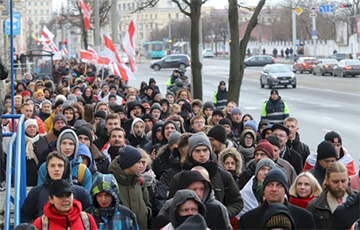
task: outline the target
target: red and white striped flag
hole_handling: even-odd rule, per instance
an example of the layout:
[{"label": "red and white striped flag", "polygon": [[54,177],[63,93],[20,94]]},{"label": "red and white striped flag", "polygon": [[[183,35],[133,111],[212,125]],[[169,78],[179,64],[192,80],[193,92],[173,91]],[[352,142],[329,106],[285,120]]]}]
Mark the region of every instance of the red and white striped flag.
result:
[{"label": "red and white striped flag", "polygon": [[108,59],[109,57],[110,62],[112,62],[117,65],[120,75],[118,76],[121,76],[123,81],[127,82],[130,79],[128,78],[135,79],[136,79],[134,74],[133,73],[121,60],[118,54],[109,34],[109,32],[106,32],[105,35],[105,51],[104,49],[105,55]]},{"label": "red and white striped flag", "polygon": [[91,10],[89,6],[82,0],[79,1],[81,9],[81,10],[83,14],[84,18],[84,22],[86,31],[88,31],[90,27],[90,19],[92,11]]},{"label": "red and white striped flag", "polygon": [[54,44],[53,40],[48,40],[47,39],[46,44],[50,45],[51,49],[55,52],[59,52],[59,50],[55,43]]},{"label": "red and white striped flag", "polygon": [[41,34],[40,41],[45,43],[46,42],[49,40],[52,40],[54,38],[54,34],[45,26],[44,25],[43,30]]},{"label": "red and white striped flag", "polygon": [[96,61],[93,58],[93,53],[88,51],[89,50],[81,50],[80,52],[81,60],[82,62],[89,63],[93,63]]},{"label": "red and white striped flag", "polygon": [[46,45],[41,49],[43,50],[51,52],[53,52],[52,48],[48,45]]},{"label": "red and white striped flag", "polygon": [[99,57],[99,55],[97,53],[92,47],[88,46],[87,49],[87,51],[93,54],[93,59],[97,60]]},{"label": "red and white striped flag", "polygon": [[61,50],[63,55],[64,55],[64,56],[68,54],[68,52],[66,48],[67,39],[65,39],[62,44]]},{"label": "red and white striped flag", "polygon": [[134,41],[135,35],[134,37],[135,31],[135,27],[134,18],[133,18],[130,23],[126,34],[123,40],[123,52],[128,56],[130,68],[132,72],[134,72],[136,71],[135,62],[136,53],[134,47]]}]

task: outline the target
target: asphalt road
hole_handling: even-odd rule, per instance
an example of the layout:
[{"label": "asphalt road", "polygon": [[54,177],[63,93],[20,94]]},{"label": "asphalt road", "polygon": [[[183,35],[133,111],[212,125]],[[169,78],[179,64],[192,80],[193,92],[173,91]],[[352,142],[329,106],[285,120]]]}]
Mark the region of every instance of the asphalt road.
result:
[{"label": "asphalt road", "polygon": [[[299,122],[301,140],[309,145],[312,151],[316,151],[317,146],[323,139],[326,132],[333,130],[341,134],[343,141],[343,145],[348,151],[354,159],[355,164],[358,169],[360,156],[360,75],[354,78],[350,77],[343,78],[328,76],[314,76],[311,74],[301,74],[297,73],[297,88],[279,88],[280,95],[288,104],[290,111],[290,115],[297,118]],[[245,71],[240,96],[240,104],[243,114],[250,113],[258,123],[260,119],[261,109],[264,101],[268,99],[270,90],[267,88],[261,90],[259,80],[261,67],[248,67]],[[223,80],[227,83],[229,70],[229,61],[216,59],[204,59],[203,64],[203,101],[207,101],[212,99],[213,93],[217,88],[219,81]],[[141,81],[148,81],[150,77],[155,78],[159,86],[163,96],[165,96],[166,88],[166,82],[173,69],[166,69],[156,72],[149,68],[149,64],[138,64],[137,80],[131,80],[129,84],[136,87],[140,86]],[[188,68],[187,75],[191,76],[191,70]]]}]

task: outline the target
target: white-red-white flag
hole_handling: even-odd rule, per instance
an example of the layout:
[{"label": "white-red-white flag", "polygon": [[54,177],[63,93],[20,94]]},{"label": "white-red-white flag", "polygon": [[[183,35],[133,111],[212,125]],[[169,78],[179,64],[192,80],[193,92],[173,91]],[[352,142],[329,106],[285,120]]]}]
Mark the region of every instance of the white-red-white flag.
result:
[{"label": "white-red-white flag", "polygon": [[126,34],[123,40],[123,51],[127,56],[129,60],[129,63],[131,71],[134,72],[136,71],[135,62],[136,53],[134,48],[135,28],[134,18],[133,18],[130,23]]},{"label": "white-red-white flag", "polygon": [[109,32],[106,32],[105,35],[105,48],[104,52],[106,57],[109,58],[110,62],[112,62],[117,65],[120,75],[118,76],[121,76],[123,81],[125,81],[125,82],[129,80],[129,78],[134,79],[136,79],[134,74],[133,73],[121,60],[116,50],[114,43],[113,43],[109,34]]},{"label": "white-red-white flag", "polygon": [[49,52],[53,52],[52,47],[51,49],[50,45],[46,45],[44,46],[43,46],[42,50],[49,51]]},{"label": "white-red-white flag", "polygon": [[88,46],[87,49],[87,51],[92,53],[95,60],[97,60],[99,56],[97,53],[92,47]]},{"label": "white-red-white flag", "polygon": [[82,62],[89,63],[93,63],[97,60],[94,59],[93,53],[88,51],[89,50],[81,50],[80,52],[81,60]]},{"label": "white-red-white flag", "polygon": [[50,46],[54,52],[59,52],[59,50],[55,43],[54,44],[53,40],[49,40],[45,42],[47,43],[46,44],[50,45]]},{"label": "white-red-white flag", "polygon": [[68,52],[66,48],[67,39],[65,39],[62,44],[61,49],[62,53],[64,56],[68,54]]},{"label": "white-red-white flag", "polygon": [[54,36],[54,34],[45,26],[44,25],[43,30],[41,34],[40,41],[45,43],[46,42],[49,40],[53,40]]},{"label": "white-red-white flag", "polygon": [[92,11],[91,10],[89,6],[82,0],[79,1],[81,10],[84,17],[84,22],[86,31],[88,31],[90,27],[90,19]]}]

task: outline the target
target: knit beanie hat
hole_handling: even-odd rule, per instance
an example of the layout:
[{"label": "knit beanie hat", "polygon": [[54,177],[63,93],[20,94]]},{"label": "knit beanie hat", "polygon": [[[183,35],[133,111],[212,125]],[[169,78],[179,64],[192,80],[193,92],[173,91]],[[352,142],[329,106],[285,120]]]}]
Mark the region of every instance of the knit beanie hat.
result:
[{"label": "knit beanie hat", "polygon": [[256,164],[255,175],[254,173],[255,177],[256,177],[259,171],[263,166],[267,166],[271,168],[272,169],[276,168],[276,166],[273,160],[266,158],[262,159]]},{"label": "knit beanie hat", "polygon": [[177,131],[174,131],[170,134],[168,142],[169,147],[170,147],[174,144],[177,143],[181,135],[181,133]]},{"label": "knit beanie hat", "polygon": [[292,222],[289,216],[285,214],[281,213],[274,215],[266,222],[264,230],[265,229],[280,229],[289,230],[293,229],[292,224]]},{"label": "knit beanie hat", "polygon": [[273,124],[272,128],[270,129],[273,131],[277,129],[280,129],[286,132],[287,136],[291,133],[290,132],[288,128],[281,124]]},{"label": "knit beanie hat", "polygon": [[224,117],[224,114],[222,110],[220,109],[215,109],[213,112],[212,116],[217,115],[221,115],[219,116]]},{"label": "knit beanie hat", "polygon": [[333,143],[340,143],[341,146],[342,144],[342,140],[340,134],[336,133],[338,132],[332,131],[330,132],[329,132],[325,135],[324,139]]},{"label": "knit beanie hat", "polygon": [[38,125],[36,120],[34,119],[27,119],[25,123],[25,129],[26,131],[27,127],[31,125],[35,125],[38,130]]},{"label": "knit beanie hat", "polygon": [[147,113],[143,115],[142,115],[141,119],[144,121],[146,119],[150,119],[152,123],[153,121],[154,123],[154,119],[152,115],[148,113]]},{"label": "knit beanie hat", "polygon": [[277,89],[273,89],[270,91],[270,95],[274,94],[274,93],[278,95],[279,95],[279,93]]},{"label": "knit beanie hat", "polygon": [[220,125],[226,125],[226,124],[230,126],[231,128],[232,126],[232,125],[231,121],[227,118],[222,118],[219,122]]},{"label": "knit beanie hat", "polygon": [[137,149],[129,145],[120,149],[119,152],[118,162],[120,166],[123,170],[131,167],[140,160],[142,159],[142,155],[140,151]]},{"label": "knit beanie hat", "polygon": [[176,228],[176,230],[204,230],[208,229],[207,226],[206,222],[204,218],[201,214],[195,214],[197,215],[192,215],[186,219],[183,223]]},{"label": "knit beanie hat", "polygon": [[208,101],[204,103],[203,106],[203,113],[207,108],[211,108],[214,112],[215,108],[215,107],[213,103],[209,101]]},{"label": "knit beanie hat", "polygon": [[31,92],[29,90],[25,90],[21,95],[23,97],[27,96],[31,96]]},{"label": "knit beanie hat", "polygon": [[269,141],[265,140],[261,140],[257,146],[255,147],[254,152],[255,154],[258,151],[262,151],[271,159],[275,158],[274,157],[274,149],[272,145]]},{"label": "knit beanie hat", "polygon": [[43,91],[44,90],[38,89],[40,90],[37,90],[36,94],[35,92],[34,98],[35,98],[39,95],[45,95]]},{"label": "knit beanie hat", "polygon": [[116,95],[115,94],[111,94],[108,96],[108,100],[112,99],[110,98],[115,98],[116,100]]},{"label": "knit beanie hat", "polygon": [[248,127],[250,128],[255,132],[257,132],[257,122],[254,120],[248,120],[246,123],[245,121],[244,128]]},{"label": "knit beanie hat", "polygon": [[75,102],[77,102],[77,99],[75,95],[73,94],[69,94],[67,97],[68,101]]},{"label": "knit beanie hat", "polygon": [[106,113],[104,111],[100,110],[99,110],[94,114],[94,118],[99,117],[103,119],[107,118],[106,117]]},{"label": "knit beanie hat", "polygon": [[186,101],[182,106],[181,109],[181,111],[188,111],[190,114],[192,112],[192,108],[189,102]]},{"label": "knit beanie hat", "polygon": [[65,96],[61,94],[60,94],[56,96],[55,101],[56,102],[60,100],[64,101],[63,102],[67,100]]},{"label": "knit beanie hat", "polygon": [[271,135],[267,137],[266,140],[272,145],[277,146],[280,150],[281,148],[281,146],[279,138],[276,136]]},{"label": "knit beanie hat", "polygon": [[194,149],[199,146],[205,146],[209,149],[210,153],[212,151],[211,144],[207,136],[202,132],[198,132],[200,133],[196,133],[189,138],[188,141],[188,147],[189,147],[188,151],[188,155],[191,156]]},{"label": "knit beanie hat", "polygon": [[52,105],[51,101],[50,101],[46,99],[44,100],[43,100],[40,106],[41,109],[44,104],[49,104],[51,107]]},{"label": "knit beanie hat", "polygon": [[160,104],[156,102],[157,103],[153,103],[150,109],[150,113],[152,113],[152,111],[156,109],[160,111],[161,113],[162,110]]},{"label": "knit beanie hat", "polygon": [[66,123],[65,124],[67,123],[66,117],[61,113],[58,113],[54,116],[53,121],[53,125],[55,125],[56,121],[61,120],[62,120]]},{"label": "knit beanie hat", "polygon": [[166,93],[166,96],[169,95],[173,96],[175,99],[175,94],[171,91],[168,90]]},{"label": "knit beanie hat", "polygon": [[236,107],[232,109],[231,112],[231,116],[230,114],[231,117],[235,114],[237,113],[242,114],[241,109],[238,107]]},{"label": "knit beanie hat", "polygon": [[80,135],[84,135],[88,137],[89,138],[91,145],[93,141],[92,133],[90,129],[86,127],[82,127],[78,129],[76,133],[78,137]]},{"label": "knit beanie hat", "polygon": [[333,157],[336,158],[337,158],[337,153],[335,148],[332,143],[332,142],[325,140],[326,141],[322,141],[317,147],[317,160],[320,160]]},{"label": "knit beanie hat", "polygon": [[268,172],[263,183],[263,187],[265,190],[265,188],[269,182],[273,182],[275,181],[280,183],[284,186],[286,194],[287,192],[288,194],[289,186],[285,173],[280,169],[278,168],[274,168]]},{"label": "knit beanie hat", "polygon": [[267,124],[263,130],[261,134],[261,136],[264,140],[265,136],[265,135],[267,131],[267,130],[271,130],[271,129],[273,125],[274,124]]},{"label": "knit beanie hat", "polygon": [[221,125],[216,125],[210,129],[208,133],[208,137],[211,137],[223,144],[227,143],[226,142],[226,133],[225,128]]}]

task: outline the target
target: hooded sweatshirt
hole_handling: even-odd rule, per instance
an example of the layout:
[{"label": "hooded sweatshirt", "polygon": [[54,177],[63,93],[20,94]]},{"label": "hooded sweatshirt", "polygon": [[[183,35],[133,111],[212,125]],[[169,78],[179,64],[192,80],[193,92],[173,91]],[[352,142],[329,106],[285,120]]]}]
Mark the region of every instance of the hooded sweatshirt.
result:
[{"label": "hooded sweatshirt", "polygon": [[[144,148],[148,141],[145,134],[145,128],[144,121],[140,118],[135,118],[133,121],[131,126],[130,135],[128,139],[131,145],[135,147],[139,147]],[[135,133],[134,127],[136,123],[137,123],[140,122],[142,123],[144,128],[142,134],[139,136],[138,137]]]}]

